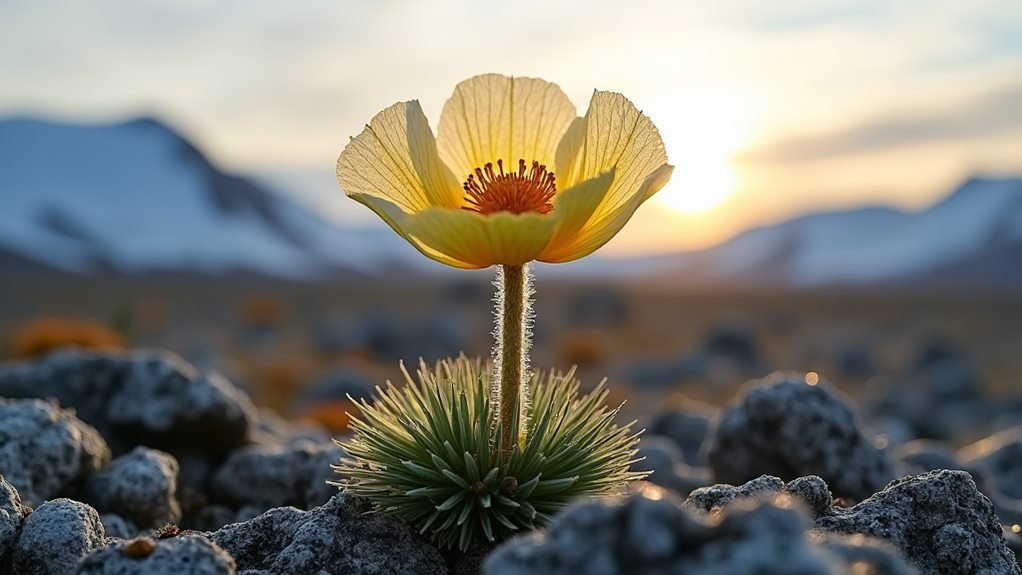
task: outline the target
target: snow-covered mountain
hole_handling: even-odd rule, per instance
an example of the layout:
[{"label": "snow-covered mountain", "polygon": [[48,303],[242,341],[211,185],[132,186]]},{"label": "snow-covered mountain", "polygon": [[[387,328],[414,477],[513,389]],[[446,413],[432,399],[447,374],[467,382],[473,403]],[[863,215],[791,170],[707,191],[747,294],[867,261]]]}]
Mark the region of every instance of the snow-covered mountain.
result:
[{"label": "snow-covered mountain", "polygon": [[[180,135],[156,120],[144,119],[105,125],[78,125],[27,119],[0,120],[0,276],[28,269],[55,269],[79,273],[114,271],[122,273],[172,272],[220,275],[243,272],[282,277],[312,279],[347,272],[374,274],[396,267],[441,271],[445,268],[428,261],[372,217],[368,227],[357,227],[317,214],[298,198],[302,193],[278,194],[250,179],[222,172]],[[619,277],[656,276],[676,284],[799,287],[904,283],[1022,286],[1022,178],[973,178],[928,209],[915,213],[880,207],[813,214],[776,225],[750,230],[710,250],[620,261],[593,257],[568,265],[543,267],[543,276],[597,275]],[[329,176],[293,182],[322,191],[305,190],[304,195],[339,193]],[[287,173],[271,179],[275,188],[289,188]]]},{"label": "snow-covered mountain", "polygon": [[675,280],[702,283],[804,287],[828,285],[860,285],[923,282],[944,285],[1022,285],[1022,178],[971,178],[941,201],[920,212],[905,212],[883,206],[813,214],[772,226],[749,230],[714,248],[703,251],[657,258],[654,265]]},{"label": "snow-covered mountain", "polygon": [[394,264],[420,259],[408,245],[384,229],[352,230],[333,225],[286,196],[276,194],[249,180],[222,172],[184,138],[157,120],[145,118],[116,124],[80,125],[25,119],[0,120],[0,250],[8,263],[33,264],[74,272],[112,270],[129,274],[157,271],[194,272],[217,275],[244,272],[295,278],[308,278],[340,271],[373,272]]}]

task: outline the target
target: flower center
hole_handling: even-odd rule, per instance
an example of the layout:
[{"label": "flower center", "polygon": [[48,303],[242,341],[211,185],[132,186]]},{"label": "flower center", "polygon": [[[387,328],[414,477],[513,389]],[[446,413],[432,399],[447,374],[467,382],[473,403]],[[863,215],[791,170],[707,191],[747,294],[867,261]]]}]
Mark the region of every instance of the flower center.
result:
[{"label": "flower center", "polygon": [[463,209],[484,214],[489,214],[504,211],[519,214],[527,212],[548,213],[553,210],[552,199],[556,192],[555,175],[535,160],[529,169],[524,159],[518,161],[518,170],[513,172],[504,172],[502,160],[497,161],[497,172],[489,162],[482,168],[476,168],[464,183],[466,205]]}]

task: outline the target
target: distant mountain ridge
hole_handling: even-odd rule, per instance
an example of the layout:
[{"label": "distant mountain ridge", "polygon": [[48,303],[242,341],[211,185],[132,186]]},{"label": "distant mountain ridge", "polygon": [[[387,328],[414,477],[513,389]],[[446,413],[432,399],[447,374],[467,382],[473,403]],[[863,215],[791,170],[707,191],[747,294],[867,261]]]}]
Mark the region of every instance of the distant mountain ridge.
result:
[{"label": "distant mountain ridge", "polygon": [[907,212],[880,206],[811,214],[774,225],[748,230],[719,245],[706,250],[658,257],[645,262],[649,267],[667,271],[658,275],[684,283],[791,287],[852,286],[899,283],[928,283],[953,287],[1022,285],[1022,178],[993,178],[972,177],[942,200],[919,212]]},{"label": "distant mountain ridge", "polygon": [[163,271],[220,275],[242,272],[297,278],[340,272],[372,273],[388,265],[407,263],[405,242],[379,230],[348,230],[329,224],[303,206],[248,179],[219,170],[191,143],[160,121],[144,118],[112,124],[82,125],[18,118],[0,121],[0,252],[7,252],[6,261],[31,262],[69,272],[86,273],[105,271],[140,273]]},{"label": "distant mountain ridge", "polygon": [[[342,274],[375,275],[396,267],[416,271],[440,271],[443,267],[428,261],[386,228],[352,229],[327,221],[287,194],[279,194],[248,178],[223,172],[186,139],[158,120],[144,118],[112,124],[84,125],[18,118],[0,121],[0,272],[7,274],[43,273],[53,269],[76,274],[116,273],[143,274],[159,272],[224,276],[241,273],[310,280]],[[749,230],[711,249],[621,261],[592,257],[570,265],[545,268],[544,275],[652,276],[676,284],[792,287],[885,285],[893,283],[971,286],[1022,286],[1022,178],[974,178],[967,181],[945,198],[919,213],[878,206],[812,214],[778,224]]]}]

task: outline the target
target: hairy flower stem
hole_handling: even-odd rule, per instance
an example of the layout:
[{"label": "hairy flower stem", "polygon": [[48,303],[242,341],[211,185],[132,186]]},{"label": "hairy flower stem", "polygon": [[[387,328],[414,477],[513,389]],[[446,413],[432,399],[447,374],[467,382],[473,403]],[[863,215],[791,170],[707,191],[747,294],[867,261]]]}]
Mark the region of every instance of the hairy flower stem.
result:
[{"label": "hairy flower stem", "polygon": [[507,461],[516,443],[525,439],[525,423],[520,414],[524,411],[525,397],[524,389],[527,372],[528,337],[530,272],[526,266],[516,265],[501,265],[495,284],[497,288],[496,308],[496,345],[494,349],[495,393],[498,399],[503,461]]}]

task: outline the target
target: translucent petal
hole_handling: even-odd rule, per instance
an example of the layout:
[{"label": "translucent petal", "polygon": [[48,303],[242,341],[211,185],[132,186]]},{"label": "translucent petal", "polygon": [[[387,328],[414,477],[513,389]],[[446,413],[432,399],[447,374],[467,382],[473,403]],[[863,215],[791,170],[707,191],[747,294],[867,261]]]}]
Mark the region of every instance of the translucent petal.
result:
[{"label": "translucent petal", "polygon": [[339,156],[337,163],[337,180],[348,195],[361,194],[384,199],[407,212],[421,211],[433,206],[454,207],[460,205],[462,196],[460,184],[439,158],[435,140],[418,101],[397,103],[377,114],[360,134],[352,139]]},{"label": "translucent petal", "polygon": [[556,84],[533,78],[515,78],[494,74],[472,77],[458,84],[452,96],[445,104],[438,129],[438,147],[440,156],[451,169],[458,180],[462,181],[476,168],[503,158],[505,165],[516,165],[518,160],[536,161],[553,168],[558,143],[576,115],[575,107]]},{"label": "translucent petal", "polygon": [[593,219],[600,219],[631,203],[633,196],[639,192],[648,176],[666,164],[667,158],[663,142],[658,131],[649,118],[645,116],[624,96],[616,93],[595,91],[584,119],[584,136],[582,126],[575,125],[560,144],[558,152],[558,184],[567,187],[595,177],[613,168],[616,172],[614,181],[603,202],[596,211]]},{"label": "translucent petal", "polygon": [[638,187],[636,192],[628,197],[626,201],[611,212],[594,215],[587,224],[568,241],[561,243],[553,243],[538,259],[549,263],[558,263],[570,261],[584,257],[599,249],[617,234],[629,220],[639,206],[667,183],[674,167],[665,164],[648,176]]},{"label": "translucent petal", "polygon": [[540,260],[548,253],[552,254],[560,252],[559,246],[574,244],[577,240],[577,235],[590,220],[613,183],[614,177],[614,171],[612,170],[596,178],[579,183],[571,188],[558,193],[553,200],[554,208],[552,215],[558,220],[552,239],[541,255]]},{"label": "translucent petal", "polygon": [[579,156],[579,152],[586,136],[587,126],[586,117],[576,117],[571,123],[559,142],[556,152],[555,163],[555,173],[560,174],[564,182],[568,182],[574,170],[574,165]]},{"label": "translucent petal", "polygon": [[406,213],[396,205],[386,200],[367,194],[353,193],[348,196],[368,207],[389,225],[393,230],[426,256],[430,258],[450,266],[464,268],[476,267],[461,261],[457,260],[430,248],[411,236],[407,232],[410,215]]},{"label": "translucent petal", "polygon": [[451,260],[462,262],[458,267],[484,268],[496,264],[520,265],[535,259],[549,242],[557,222],[552,216],[530,213],[517,215],[506,212],[484,215],[465,210],[434,208],[410,215],[406,230],[411,237],[433,251]]}]

